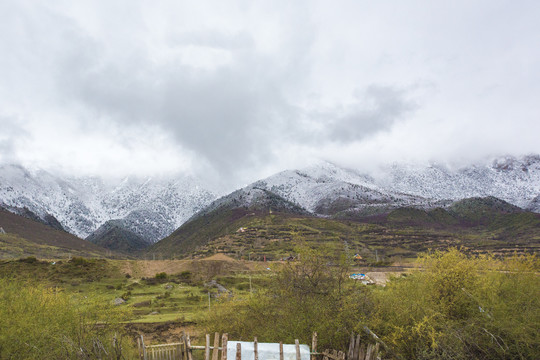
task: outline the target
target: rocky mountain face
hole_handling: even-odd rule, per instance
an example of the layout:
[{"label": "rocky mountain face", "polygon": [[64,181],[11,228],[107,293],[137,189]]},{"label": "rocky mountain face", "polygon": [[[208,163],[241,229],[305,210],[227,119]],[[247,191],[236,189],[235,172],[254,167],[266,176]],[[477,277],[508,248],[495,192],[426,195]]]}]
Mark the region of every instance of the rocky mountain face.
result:
[{"label": "rocky mountain face", "polygon": [[171,178],[126,178],[120,181],[109,181],[95,177],[61,177],[42,170],[32,171],[16,165],[2,165],[0,169],[0,206],[20,215],[31,214],[42,222],[49,223],[60,226],[66,231],[83,238],[88,236],[108,220],[121,219],[126,228],[150,242],[154,242],[168,235],[194,213],[203,208],[216,198],[215,194],[201,186],[199,180],[186,176]]}]

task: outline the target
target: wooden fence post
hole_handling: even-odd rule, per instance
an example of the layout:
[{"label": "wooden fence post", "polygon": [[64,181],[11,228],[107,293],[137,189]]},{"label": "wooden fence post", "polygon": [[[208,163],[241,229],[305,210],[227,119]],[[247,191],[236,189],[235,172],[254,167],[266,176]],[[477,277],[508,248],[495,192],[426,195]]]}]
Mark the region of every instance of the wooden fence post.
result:
[{"label": "wooden fence post", "polygon": [[228,338],[228,334],[226,333],[225,332],[222,336],[222,353],[221,360],[227,360],[227,350]]},{"label": "wooden fence post", "polygon": [[258,360],[258,346],[257,337],[255,337],[254,340],[254,360]]},{"label": "wooden fence post", "polygon": [[210,335],[208,334],[206,334],[205,355],[205,360],[210,360]]},{"label": "wooden fence post", "polygon": [[[178,358],[185,360],[188,360],[188,356],[187,337],[185,331],[182,331],[182,335],[181,339],[182,339],[181,343],[183,343],[183,350],[184,351],[180,352],[179,351]],[[179,350],[182,350],[182,349],[179,345]]]},{"label": "wooden fence post", "polygon": [[[314,332],[312,338],[312,348],[311,352],[314,353],[318,352],[317,351],[317,332]],[[311,356],[311,360],[316,360],[316,355],[314,354]]]},{"label": "wooden fence post", "polygon": [[279,346],[280,358],[279,356],[280,360],[284,360],[283,342],[280,342]]},{"label": "wooden fence post", "polygon": [[296,360],[301,360],[300,350],[299,341],[298,339],[295,339],[296,356]]},{"label": "wooden fence post", "polygon": [[369,344],[367,347],[367,350],[365,358],[367,360],[371,360],[372,358],[373,348],[374,348],[373,344]]},{"label": "wooden fence post", "polygon": [[[361,344],[361,336],[359,333],[356,338],[355,345],[355,347],[353,357],[355,360],[359,359],[360,348]],[[362,360],[364,360],[363,357]]]},{"label": "wooden fence post", "polygon": [[353,358],[355,357],[354,356],[355,340],[354,333],[351,333],[350,341],[347,356],[348,360],[357,360]]},{"label": "wooden fence post", "polygon": [[190,337],[191,336],[187,335],[187,338],[185,346],[186,346],[186,350],[188,358],[188,360],[193,360],[192,353]]},{"label": "wooden fence post", "polygon": [[143,354],[143,360],[148,360],[146,347],[144,343],[143,335],[140,336],[142,346]]},{"label": "wooden fence post", "polygon": [[366,345],[359,344],[358,347],[359,347],[358,354],[358,359],[361,360],[365,360],[366,356]]},{"label": "wooden fence post", "polygon": [[212,355],[212,360],[218,360],[219,352],[219,334],[220,333],[216,332],[214,338],[214,343]]},{"label": "wooden fence post", "polygon": [[241,344],[239,343],[237,343],[236,356],[236,360],[241,360]]}]

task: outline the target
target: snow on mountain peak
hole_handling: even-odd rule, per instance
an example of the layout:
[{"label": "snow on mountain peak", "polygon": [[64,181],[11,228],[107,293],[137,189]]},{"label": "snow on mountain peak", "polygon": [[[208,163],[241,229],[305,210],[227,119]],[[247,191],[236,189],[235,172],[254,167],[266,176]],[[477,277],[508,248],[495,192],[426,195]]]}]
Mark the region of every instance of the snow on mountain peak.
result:
[{"label": "snow on mountain peak", "polygon": [[43,170],[29,171],[19,165],[1,165],[0,170],[0,205],[12,209],[25,207],[41,217],[49,214],[55,217],[67,231],[81,237],[86,237],[108,220],[126,218],[126,222],[132,225],[132,231],[151,241],[156,241],[168,235],[194,213],[214,200],[216,195],[210,191],[200,187],[198,180],[185,176],[170,178],[144,178],[128,177],[116,182],[95,177],[75,177],[61,178]]},{"label": "snow on mountain peak", "polygon": [[493,161],[454,169],[442,164],[435,163],[428,165],[395,163],[385,166],[374,176],[360,173],[354,170],[345,169],[328,162],[319,162],[300,170],[287,170],[254,183],[274,192],[288,200],[295,202],[312,212],[319,212],[332,206],[335,212],[341,208],[361,208],[374,205],[431,207],[457,200],[472,197],[495,196],[519,207],[536,209],[540,192],[540,156],[531,155],[520,158],[508,157],[494,159]]},{"label": "snow on mountain peak", "polygon": [[[424,165],[395,163],[382,167],[376,174],[370,175],[343,168],[329,162],[321,161],[298,170],[286,170],[256,182],[213,203],[214,207],[233,198],[240,202],[256,202],[261,190],[269,191],[315,214],[330,215],[346,211],[363,211],[370,208],[388,209],[405,206],[428,208],[444,205],[463,198],[493,196],[525,209],[540,212],[540,155],[530,155],[519,158],[505,157],[455,169],[441,164]],[[189,176],[165,177],[127,177],[121,180],[111,181],[96,177],[61,177],[39,169],[29,170],[17,165],[0,165],[0,206],[16,211],[25,207],[42,218],[48,214],[54,216],[66,230],[81,237],[87,236],[108,220],[120,219],[135,233],[152,241],[156,241],[168,235],[198,211],[204,208],[216,199],[216,194],[208,189],[201,180]]]}]

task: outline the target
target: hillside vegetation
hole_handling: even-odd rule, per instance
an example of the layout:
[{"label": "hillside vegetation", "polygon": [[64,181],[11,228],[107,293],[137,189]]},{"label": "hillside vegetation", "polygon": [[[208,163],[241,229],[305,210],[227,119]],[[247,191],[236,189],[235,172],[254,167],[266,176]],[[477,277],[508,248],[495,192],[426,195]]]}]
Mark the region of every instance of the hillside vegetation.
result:
[{"label": "hillside vegetation", "polygon": [[294,248],[300,244],[313,248],[324,246],[335,248],[345,247],[351,252],[360,254],[367,262],[374,262],[383,258],[388,262],[413,259],[421,252],[431,249],[439,249],[457,246],[479,253],[494,252],[499,254],[522,253],[537,253],[540,242],[540,215],[522,210],[498,199],[478,198],[458,202],[448,209],[438,208],[427,210],[411,208],[399,208],[384,214],[366,217],[351,216],[346,219],[311,216],[299,213],[265,211],[248,207],[220,207],[199,215],[183,225],[171,235],[151,247],[147,253],[165,257],[206,256],[220,252],[239,258],[260,259],[280,259],[294,255]]}]

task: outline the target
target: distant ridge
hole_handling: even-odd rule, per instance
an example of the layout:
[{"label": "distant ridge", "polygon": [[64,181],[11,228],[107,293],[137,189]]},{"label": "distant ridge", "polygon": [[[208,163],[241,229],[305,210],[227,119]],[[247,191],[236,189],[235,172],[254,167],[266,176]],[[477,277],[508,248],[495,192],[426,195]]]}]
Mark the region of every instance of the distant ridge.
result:
[{"label": "distant ridge", "polygon": [[105,249],[92,243],[86,241],[64,231],[58,230],[42,223],[10,212],[0,208],[0,227],[4,230],[4,234],[0,230],[0,244],[3,245],[0,254],[0,258],[7,258],[27,256],[33,255],[38,257],[53,258],[76,256],[102,257],[112,255]]},{"label": "distant ridge", "polygon": [[384,213],[396,208],[409,207],[428,209],[447,206],[457,200],[476,197],[495,197],[518,207],[532,211],[540,211],[540,156],[532,155],[520,158],[506,157],[497,159],[492,162],[454,169],[439,165],[423,166],[417,165],[395,164],[382,168],[376,177],[359,173],[354,170],[341,168],[331,163],[321,162],[301,170],[287,170],[258,181],[254,185],[271,191],[315,214],[348,217],[355,214],[362,216],[379,213]]},{"label": "distant ridge", "polygon": [[151,245],[151,243],[142,237],[129,230],[125,225],[124,221],[120,220],[110,220],[101,226],[94,232],[86,238],[86,240],[107,249],[129,254],[132,254],[145,249]]}]

